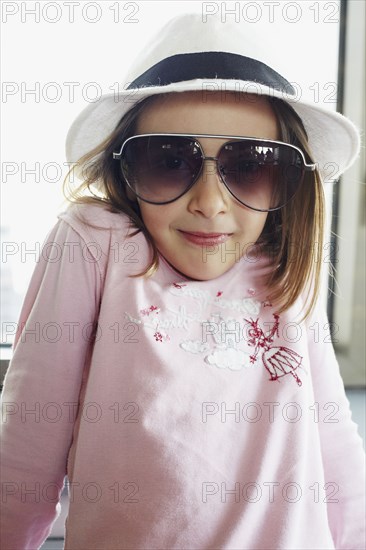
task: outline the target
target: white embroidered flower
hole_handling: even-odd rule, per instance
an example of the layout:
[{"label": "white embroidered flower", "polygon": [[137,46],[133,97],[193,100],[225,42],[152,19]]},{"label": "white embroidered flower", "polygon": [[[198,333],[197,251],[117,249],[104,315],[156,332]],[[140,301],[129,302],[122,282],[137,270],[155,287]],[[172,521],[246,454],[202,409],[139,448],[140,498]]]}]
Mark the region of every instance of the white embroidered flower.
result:
[{"label": "white embroidered flower", "polygon": [[180,347],[184,350],[188,352],[196,354],[204,352],[206,352],[210,349],[208,343],[203,343],[200,341],[188,340],[180,343]]},{"label": "white embroidered flower", "polygon": [[253,315],[259,315],[259,314],[261,307],[261,302],[255,299],[251,298],[247,298],[243,300],[244,306],[247,312]]},{"label": "white embroidered flower", "polygon": [[240,350],[232,348],[228,348],[228,349],[216,351],[210,355],[206,356],[205,360],[208,364],[217,366],[219,368],[228,368],[232,370],[239,370],[243,368],[251,366],[250,359],[250,355]]}]

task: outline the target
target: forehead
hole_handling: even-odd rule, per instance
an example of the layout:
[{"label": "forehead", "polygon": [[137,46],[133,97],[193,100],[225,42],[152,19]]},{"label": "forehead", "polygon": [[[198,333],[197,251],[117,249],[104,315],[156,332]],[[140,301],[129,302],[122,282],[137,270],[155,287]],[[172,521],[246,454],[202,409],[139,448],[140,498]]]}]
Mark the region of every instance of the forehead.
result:
[{"label": "forehead", "polygon": [[167,94],[156,96],[140,115],[137,124],[137,133],[150,133],[157,132],[176,133],[232,135],[258,137],[270,139],[278,139],[278,126],[275,114],[269,102],[265,97],[251,94],[228,92],[211,92],[193,91]]}]

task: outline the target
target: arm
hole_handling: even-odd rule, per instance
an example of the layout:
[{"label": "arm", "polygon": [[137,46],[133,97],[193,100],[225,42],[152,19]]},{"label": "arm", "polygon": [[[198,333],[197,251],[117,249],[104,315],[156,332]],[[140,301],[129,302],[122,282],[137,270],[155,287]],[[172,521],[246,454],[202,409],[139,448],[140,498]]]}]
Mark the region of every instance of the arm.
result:
[{"label": "arm", "polygon": [[[347,549],[360,550],[365,548],[365,455],[362,444],[362,440],[357,431],[357,426],[352,419],[350,405],[345,393],[343,382],[330,338],[328,321],[325,311],[318,305],[314,313],[308,321],[308,330],[310,359],[313,381],[315,402],[319,404],[319,430],[325,477],[325,483],[332,484],[325,488],[328,500],[339,500],[327,503],[329,524],[336,549],[342,550]],[[319,337],[314,336],[319,327]]]},{"label": "arm", "polygon": [[90,328],[97,315],[101,283],[101,275],[96,261],[85,261],[85,243],[78,233],[61,219],[48,235],[32,277],[21,311],[14,347],[14,353],[5,378],[2,399],[2,419],[1,474],[2,481],[1,546],[3,550],[22,550],[39,548],[50,533],[53,523],[60,511],[59,501],[65,477],[68,453],[72,440],[74,423],[84,367],[91,349]]}]

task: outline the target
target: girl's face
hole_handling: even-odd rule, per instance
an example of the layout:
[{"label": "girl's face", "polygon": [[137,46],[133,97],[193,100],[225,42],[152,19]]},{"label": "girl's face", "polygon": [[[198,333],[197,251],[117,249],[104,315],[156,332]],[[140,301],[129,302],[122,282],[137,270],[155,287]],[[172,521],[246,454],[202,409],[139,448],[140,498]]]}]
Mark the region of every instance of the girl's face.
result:
[{"label": "girl's face", "polygon": [[[251,210],[235,200],[220,180],[214,161],[210,160],[204,162],[204,168],[199,179],[187,193],[174,202],[164,205],[155,205],[139,200],[140,211],[145,225],[152,236],[159,251],[174,268],[189,278],[199,280],[209,280],[220,276],[230,269],[250,248],[258,239],[262,231],[268,214]],[[158,96],[147,108],[138,121],[136,133],[164,133],[211,134],[239,136],[247,136],[270,139],[279,139],[276,118],[269,104],[263,97],[243,94],[209,92],[205,96],[199,91]],[[227,139],[198,138],[206,156],[216,157],[220,147]],[[213,244],[204,234],[223,234],[220,244]]]}]

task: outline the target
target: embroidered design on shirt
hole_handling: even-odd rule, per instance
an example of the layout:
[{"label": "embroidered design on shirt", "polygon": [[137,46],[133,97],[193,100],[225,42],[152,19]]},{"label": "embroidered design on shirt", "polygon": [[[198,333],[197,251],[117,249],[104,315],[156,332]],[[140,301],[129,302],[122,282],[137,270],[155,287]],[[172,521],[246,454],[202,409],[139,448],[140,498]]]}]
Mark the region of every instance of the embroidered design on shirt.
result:
[{"label": "embroidered design on shirt", "polygon": [[202,353],[206,352],[210,350],[210,347],[208,343],[204,343],[198,340],[185,340],[180,343],[180,347],[184,350],[191,353],[196,354]]},{"label": "embroidered design on shirt", "polygon": [[[171,284],[168,289],[170,293],[181,298],[185,302],[176,308],[168,307],[162,310],[156,303],[147,306],[139,310],[139,319],[125,311],[126,318],[151,330],[151,337],[158,344],[169,342],[171,338],[169,334],[172,329],[182,329],[187,331],[188,339],[183,339],[178,343],[179,347],[185,351],[196,355],[203,354],[203,359],[207,364],[215,366],[220,369],[225,368],[236,370],[253,366],[248,351],[238,348],[238,343],[244,341],[244,325],[234,318],[222,316],[221,311],[229,309],[239,313],[258,315],[262,304],[253,298],[254,290],[249,297],[235,298],[228,299],[223,297],[225,291],[217,289],[214,293],[179,281]],[[208,327],[207,338],[189,338],[191,328],[198,325]],[[207,319],[206,309],[212,306],[216,308],[217,313],[212,313],[210,319]],[[194,311],[190,310],[189,305],[194,306]]]},{"label": "embroidered design on shirt", "polygon": [[205,357],[205,362],[211,365],[213,365],[219,368],[228,368],[231,370],[240,370],[243,368],[251,366],[250,361],[250,355],[241,350],[231,347],[221,350],[217,350],[210,354]]},{"label": "embroidered design on shirt", "polygon": [[237,299],[238,298],[230,299],[224,299],[221,294],[218,298],[217,294],[211,294],[210,292],[191,285],[190,286],[181,284],[173,283],[169,288],[169,292],[174,295],[177,296],[190,298],[197,302],[201,311],[205,309],[210,305],[214,305],[221,309],[231,309],[239,313],[258,315],[261,307],[261,302],[253,297]]},{"label": "embroidered design on shirt", "polygon": [[140,310],[140,313],[145,316],[149,316],[152,313],[156,313],[157,315],[160,311],[160,307],[159,309],[157,306],[152,305],[148,308]]},{"label": "embroidered design on shirt", "polygon": [[[162,333],[159,329],[159,322],[158,320],[148,324],[143,321],[144,326],[149,326],[155,330],[153,336],[156,342],[162,342],[171,340],[167,333]],[[158,306],[150,305],[149,307],[140,310],[141,315],[148,317],[152,314],[158,315],[161,310]],[[125,317],[132,319],[132,317],[125,311]],[[138,320],[138,323],[141,324],[141,320]]]},{"label": "embroidered design on shirt", "polygon": [[250,354],[238,348],[238,344],[243,340],[243,326],[241,326],[237,319],[231,318],[223,318],[220,312],[212,315],[209,321],[205,321],[205,330],[203,334],[205,338],[209,335],[214,341],[214,347],[209,349],[210,353],[203,358],[207,364],[215,366],[219,368],[228,368],[232,370],[239,370],[253,366],[250,361]]},{"label": "embroidered design on shirt", "polygon": [[181,283],[183,284],[181,284],[174,282],[173,285],[175,288],[180,289],[183,287],[187,286],[188,285]]},{"label": "embroidered design on shirt", "polygon": [[283,346],[272,346],[274,336],[279,336],[279,314],[273,314],[275,321],[274,326],[266,337],[263,330],[259,326],[259,319],[255,320],[244,319],[250,324],[248,345],[255,346],[254,354],[251,355],[250,359],[252,363],[256,362],[260,352],[262,352],[261,358],[264,366],[270,375],[270,380],[276,380],[288,374],[293,376],[298,386],[302,386],[302,382],[295,371],[300,367],[303,359],[298,353],[291,349]]},{"label": "embroidered design on shirt", "polygon": [[154,337],[157,342],[161,342],[165,341],[170,340],[170,339],[169,335],[163,335],[161,332],[157,331],[154,333]]}]

